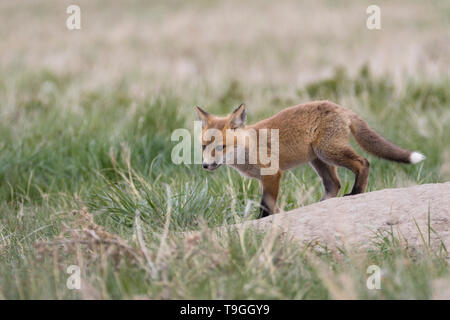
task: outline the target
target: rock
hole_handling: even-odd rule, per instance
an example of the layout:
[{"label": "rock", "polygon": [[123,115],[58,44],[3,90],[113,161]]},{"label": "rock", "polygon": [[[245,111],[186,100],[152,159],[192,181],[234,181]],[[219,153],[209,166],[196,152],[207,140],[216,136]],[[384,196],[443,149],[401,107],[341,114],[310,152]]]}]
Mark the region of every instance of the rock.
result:
[{"label": "rock", "polygon": [[347,247],[367,247],[380,240],[379,234],[387,234],[392,230],[396,238],[407,243],[409,247],[430,247],[440,249],[443,243],[450,250],[450,182],[444,183],[419,185],[407,188],[387,189],[353,196],[334,198],[290,211],[270,216],[262,219],[245,222],[237,227],[256,227],[263,230],[268,230],[273,227],[288,235],[293,239],[304,243],[317,242],[325,244],[329,247],[335,247],[343,244]]}]

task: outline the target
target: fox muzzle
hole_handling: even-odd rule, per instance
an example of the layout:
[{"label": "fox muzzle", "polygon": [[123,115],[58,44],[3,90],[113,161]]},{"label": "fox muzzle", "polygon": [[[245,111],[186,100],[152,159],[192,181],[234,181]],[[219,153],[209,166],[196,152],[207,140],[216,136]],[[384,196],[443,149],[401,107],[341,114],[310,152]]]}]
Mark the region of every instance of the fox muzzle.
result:
[{"label": "fox muzzle", "polygon": [[202,165],[205,170],[212,171],[216,169],[222,165],[220,164],[216,164],[218,163],[214,162],[209,164],[207,163],[203,163]]}]

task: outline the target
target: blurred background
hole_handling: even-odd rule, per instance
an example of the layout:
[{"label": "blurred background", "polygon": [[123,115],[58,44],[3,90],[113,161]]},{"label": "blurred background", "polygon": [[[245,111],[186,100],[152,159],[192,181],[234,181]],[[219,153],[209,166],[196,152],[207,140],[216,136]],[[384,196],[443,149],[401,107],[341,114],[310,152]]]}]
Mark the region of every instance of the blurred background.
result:
[{"label": "blurred background", "polygon": [[[175,1],[65,1],[1,1],[0,60],[3,72],[12,75],[20,70],[33,70],[46,69],[56,73],[74,74],[80,77],[81,86],[99,86],[130,77],[136,79],[133,84],[136,93],[168,87],[177,90],[187,90],[198,87],[219,90],[233,80],[242,82],[245,86],[274,86],[296,88],[312,80],[329,76],[337,66],[344,66],[351,73],[367,63],[375,74],[388,73],[399,82],[406,75],[416,77],[434,77],[448,73],[450,60],[449,49],[450,25],[448,1],[378,1],[381,11],[381,30],[368,30],[366,26],[368,1],[248,1]],[[81,7],[81,30],[68,30],[65,23],[68,16],[66,9],[72,3]]]}]

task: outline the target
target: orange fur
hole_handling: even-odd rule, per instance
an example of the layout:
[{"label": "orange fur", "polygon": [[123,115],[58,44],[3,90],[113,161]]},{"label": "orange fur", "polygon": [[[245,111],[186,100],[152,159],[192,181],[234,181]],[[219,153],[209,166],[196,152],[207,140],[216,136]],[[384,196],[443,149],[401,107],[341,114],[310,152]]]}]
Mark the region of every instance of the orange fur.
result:
[{"label": "orange fur", "polygon": [[[325,191],[322,200],[337,196],[340,189],[340,183],[335,166],[342,166],[352,171],[355,175],[355,182],[351,194],[364,193],[367,186],[369,171],[369,162],[363,157],[357,154],[350,146],[349,139],[352,134],[358,143],[366,150],[384,159],[406,163],[410,163],[411,152],[403,149],[391,143],[379,135],[367,125],[367,123],[350,110],[328,101],[315,101],[287,108],[268,118],[251,125],[246,126],[246,116],[245,105],[241,105],[232,113],[225,117],[218,117],[211,115],[197,107],[197,112],[203,124],[203,133],[207,130],[213,128],[221,131],[224,138],[223,144],[225,149],[238,147],[239,139],[226,139],[226,129],[234,129],[237,135],[245,135],[250,129],[254,129],[258,137],[261,129],[279,129],[279,169],[274,175],[266,176],[260,174],[260,169],[269,165],[262,165],[260,161],[255,164],[248,163],[230,165],[241,173],[259,180],[262,188],[261,217],[276,212],[276,206],[281,178],[283,172],[308,161],[321,177]],[[212,171],[221,165],[215,163],[204,166]],[[206,141],[202,133],[202,144],[206,146],[213,141]],[[247,144],[241,148],[250,148]],[[269,138],[268,151],[271,146]]]}]

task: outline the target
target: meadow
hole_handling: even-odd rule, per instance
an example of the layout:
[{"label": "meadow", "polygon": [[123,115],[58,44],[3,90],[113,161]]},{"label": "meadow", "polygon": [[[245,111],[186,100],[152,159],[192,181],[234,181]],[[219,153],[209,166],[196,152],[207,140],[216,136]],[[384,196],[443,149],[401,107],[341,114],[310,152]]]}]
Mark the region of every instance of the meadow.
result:
[{"label": "meadow", "polygon": [[[226,166],[210,174],[197,165],[173,165],[171,133],[178,128],[193,128],[196,104],[215,114],[227,114],[243,101],[248,105],[248,122],[253,123],[288,106],[316,99],[328,99],[355,111],[386,138],[407,149],[419,150],[427,156],[426,161],[414,167],[384,161],[355,148],[372,162],[368,191],[450,180],[450,102],[449,55],[450,5],[444,1],[411,1],[400,4],[381,0],[383,28],[379,32],[365,29],[365,1],[346,1],[341,6],[327,0],[301,4],[293,1],[269,2],[208,1],[126,2],[126,6],[102,1],[80,1],[83,29],[71,32],[65,28],[67,2],[2,1],[0,15],[2,23],[0,53],[0,298],[11,299],[423,299],[447,297],[450,280],[448,248],[430,252],[425,240],[422,248],[411,248],[394,233],[375,233],[371,247],[363,252],[345,248],[330,251],[325,244],[294,244],[280,235],[249,230],[214,236],[214,228],[256,218],[260,196],[258,182],[241,176]],[[321,181],[307,164],[284,175],[279,203],[283,212],[316,202],[322,195]],[[367,290],[367,266],[380,265],[383,276],[380,290]],[[80,266],[82,283],[80,291],[66,288],[69,265]],[[353,175],[341,168],[342,195],[352,188]],[[199,234],[186,235],[186,231],[201,230]]]}]

